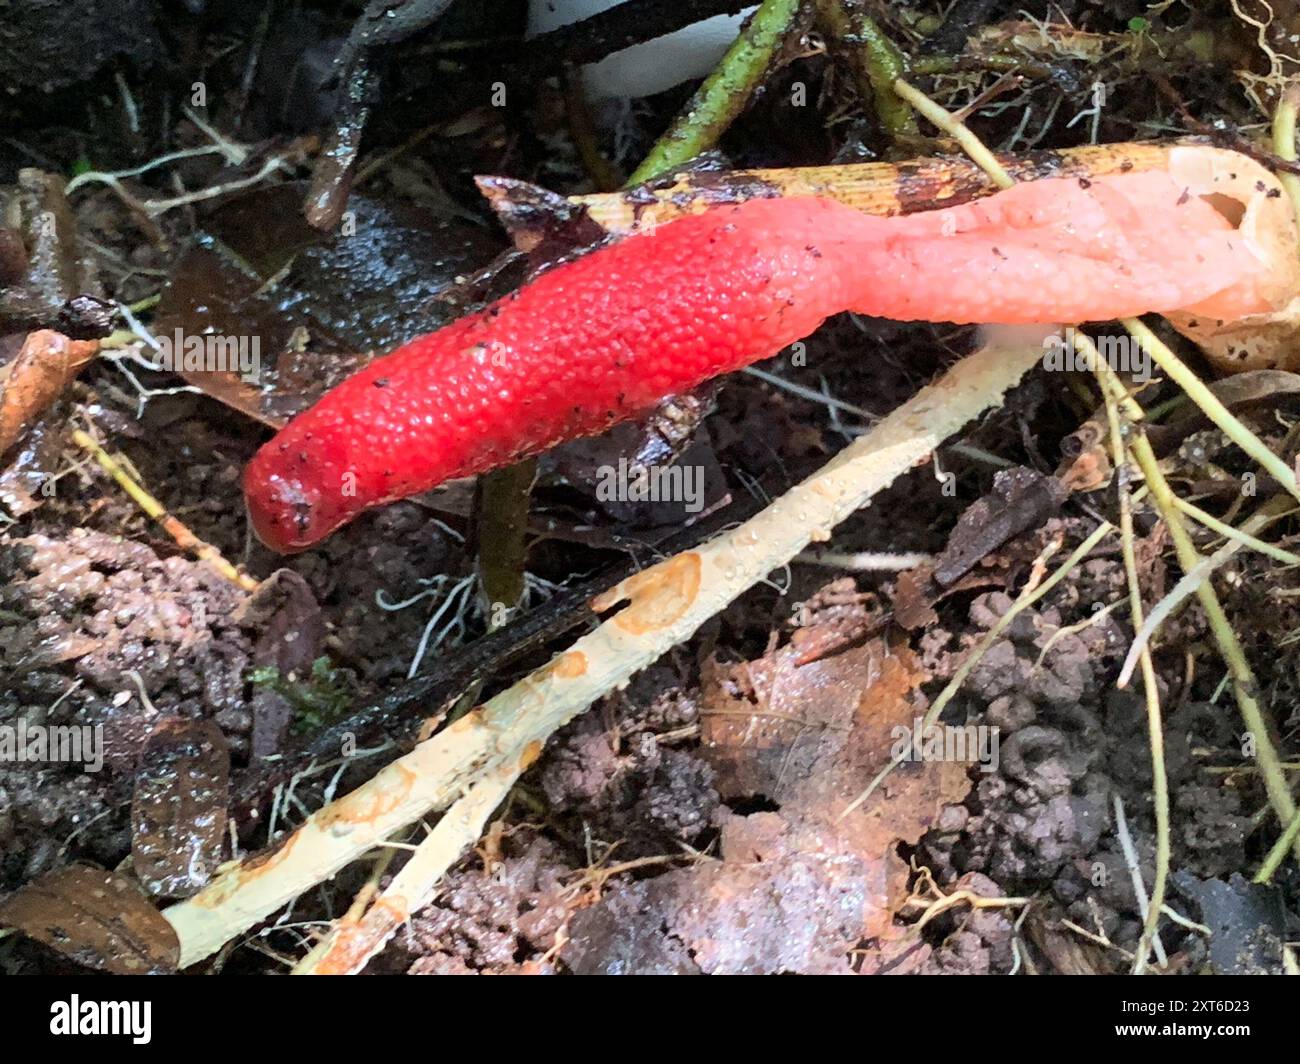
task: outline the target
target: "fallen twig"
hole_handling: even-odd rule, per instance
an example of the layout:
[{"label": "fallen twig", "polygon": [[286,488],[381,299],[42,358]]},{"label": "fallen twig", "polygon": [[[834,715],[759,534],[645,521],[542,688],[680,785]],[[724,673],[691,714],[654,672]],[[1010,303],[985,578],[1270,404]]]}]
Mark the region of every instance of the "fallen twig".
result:
[{"label": "fallen twig", "polygon": [[78,429],[72,433],[73,441],[93,456],[95,460],[123,489],[147,515],[159,523],[173,538],[179,546],[207,563],[224,577],[247,591],[255,591],[260,584],[253,577],[241,572],[225,559],[217,548],[197,537],[186,525],[173,515],[137,481],[85,431]]},{"label": "fallen twig", "polygon": [[917,136],[918,131],[912,107],[894,91],[894,84],[906,71],[907,60],[860,3],[846,3],[842,0],[816,0],[817,25],[834,45],[843,51],[859,83],[859,94],[874,101],[877,116],[886,133],[893,139]]},{"label": "fallen twig", "polygon": [[[756,195],[825,196],[867,213],[879,215],[907,214],[966,202],[996,192],[999,186],[973,162],[959,156],[911,160],[904,170],[894,163],[874,162],[788,168],[742,170],[725,173],[678,173],[672,182],[628,192],[590,194],[572,197],[570,201],[586,208],[592,219],[609,232],[622,233],[665,223],[677,217],[720,204],[741,202]],[[1080,147],[1001,156],[997,160],[1003,170],[1018,181],[1053,176],[1092,177],[1167,168],[1171,146],[1141,142]]]},{"label": "fallen twig", "polygon": [[292,972],[299,975],[355,974],[361,970],[412,914],[431,901],[437,884],[448,869],[482,834],[489,817],[503,801],[528,764],[524,761],[500,763],[451,807],[388,886],[361,917],[336,922],[325,937]]}]

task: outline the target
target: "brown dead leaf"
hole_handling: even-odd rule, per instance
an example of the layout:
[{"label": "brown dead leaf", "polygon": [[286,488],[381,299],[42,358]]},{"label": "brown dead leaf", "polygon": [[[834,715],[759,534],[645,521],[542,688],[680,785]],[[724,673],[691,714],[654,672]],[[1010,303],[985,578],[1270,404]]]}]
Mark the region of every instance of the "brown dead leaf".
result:
[{"label": "brown dead leaf", "polygon": [[928,563],[900,574],[893,584],[887,586],[886,592],[894,608],[893,622],[909,631],[919,631],[939,622],[939,617],[933,607],[952,596],[977,590],[991,589],[1004,589],[1012,582],[1017,560],[1016,551],[1008,551],[984,558],[981,568],[964,576],[946,588],[941,588],[933,581],[931,567]]},{"label": "brown dead leaf", "polygon": [[[300,211],[307,184],[292,182],[258,188],[229,199],[204,219],[204,231],[174,265],[155,315],[153,334],[171,345],[181,377],[222,403],[276,429],[382,352],[446,323],[462,312],[460,281],[487,263],[497,251],[498,239],[481,226],[401,202],[354,194],[347,200],[351,220],[332,235],[309,226]],[[244,342],[240,371],[206,364],[195,341],[210,336]]]},{"label": "brown dead leaf", "polygon": [[13,518],[23,517],[56,495],[57,483],[55,476],[62,460],[62,417],[57,408],[35,420],[25,432],[21,441],[12,451],[0,473],[0,504]]},{"label": "brown dead leaf", "polygon": [[946,597],[978,588],[1007,586],[1006,573],[1026,532],[1040,529],[1058,512],[1070,490],[1066,481],[1023,467],[1012,467],[996,473],[991,490],[966,508],[954,525],[944,549],[933,561],[899,574],[889,591],[897,624],[910,631],[929,628],[939,621],[934,607]]},{"label": "brown dead leaf", "polygon": [[800,666],[797,648],[786,647],[756,661],[706,673],[701,735],[705,754],[718,773],[717,787],[725,800],[764,798],[777,804],[791,829],[819,849],[841,849],[875,860],[899,841],[914,843],[933,822],[944,805],[960,801],[968,791],[967,765],[947,762],[902,765],[870,801],[845,818],[842,812],[890,759],[898,728],[911,729],[926,708],[917,688],[927,678],[909,649],[879,640]]},{"label": "brown dead leaf", "polygon": [[878,640],[803,664],[801,646],[790,644],[750,663],[707,667],[702,685],[701,734],[704,754],[717,772],[716,787],[734,805],[759,801],[774,809],[723,815],[719,860],[622,886],[574,916],[563,958],[577,971],[849,972],[849,951],[864,939],[887,937],[906,894],[908,869],[895,849],[900,842],[915,843],[949,803],[960,802],[969,790],[968,765],[950,762],[902,764],[870,800],[846,816],[844,810],[891,758],[899,727],[911,730],[925,708],[917,687],[927,678],[909,649]]},{"label": "brown dead leaf", "polygon": [[117,974],[151,974],[176,971],[181,946],[174,930],[135,885],[120,875],[77,863],[54,871],[22,887],[0,902],[0,923],[12,927],[78,963]]},{"label": "brown dead leaf", "polygon": [[98,341],[76,341],[52,330],[38,330],[30,333],[15,359],[0,372],[0,455],[8,451],[35,420],[98,353]]},{"label": "brown dead leaf", "polygon": [[[281,677],[306,677],[321,650],[325,636],[325,622],[311,587],[301,575],[289,569],[280,569],[262,582],[257,592],[240,608],[240,625],[258,632],[252,664],[258,668],[274,667]],[[260,685],[252,697],[253,729],[251,757],[256,762],[281,753],[294,715],[293,705],[283,695],[267,686]]]},{"label": "brown dead leaf", "polygon": [[168,718],[155,725],[142,754],[132,802],[132,853],[135,873],[150,894],[172,897],[188,897],[207,884],[221,860],[226,828],[229,775],[229,751],[221,730],[211,721]]},{"label": "brown dead leaf", "polygon": [[938,597],[938,590],[932,582],[933,566],[927,563],[912,570],[899,573],[890,591],[896,623],[908,631],[924,629],[938,623],[939,616],[932,606]]},{"label": "brown dead leaf", "polygon": [[859,590],[854,578],[846,576],[832,580],[807,598],[796,608],[790,621],[793,630],[790,637],[790,643],[800,651],[793,663],[801,666],[836,653],[850,646],[861,643],[867,636],[883,628],[889,619],[887,611],[882,609],[877,595],[873,592]]},{"label": "brown dead leaf", "polygon": [[577,912],[570,923],[569,938],[562,955],[573,972],[584,974],[763,974],[783,972],[806,974],[847,974],[846,953],[860,936],[863,910],[870,905],[870,894],[882,888],[882,868],[852,857],[783,855],[772,863],[713,862],[630,883],[608,893],[600,904]]},{"label": "brown dead leaf", "polygon": [[953,585],[983,559],[1026,530],[1037,528],[1058,512],[1067,495],[1066,488],[1055,478],[1021,465],[999,471],[994,477],[992,490],[969,506],[957,521],[943,552],[935,559],[934,580],[945,589]]},{"label": "brown dead leaf", "polygon": [[508,232],[519,250],[545,258],[548,251],[551,259],[572,253],[577,249],[595,245],[607,236],[606,231],[588,217],[586,210],[563,196],[528,182],[506,177],[480,176],[475,180],[480,192]]}]

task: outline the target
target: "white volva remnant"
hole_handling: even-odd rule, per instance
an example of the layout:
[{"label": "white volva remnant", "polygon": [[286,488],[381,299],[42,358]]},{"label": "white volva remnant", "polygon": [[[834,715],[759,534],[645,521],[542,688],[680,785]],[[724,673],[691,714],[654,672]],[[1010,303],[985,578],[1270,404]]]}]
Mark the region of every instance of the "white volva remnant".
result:
[{"label": "white volva remnant", "polygon": [[[712,71],[736,37],[744,20],[755,9],[749,8],[735,15],[722,15],[707,19],[673,33],[624,49],[583,68],[583,83],[588,96],[594,99],[647,96],[666,90],[684,81],[703,77]],[[528,36],[535,36],[573,23],[600,13],[616,5],[621,0],[529,0]]]}]

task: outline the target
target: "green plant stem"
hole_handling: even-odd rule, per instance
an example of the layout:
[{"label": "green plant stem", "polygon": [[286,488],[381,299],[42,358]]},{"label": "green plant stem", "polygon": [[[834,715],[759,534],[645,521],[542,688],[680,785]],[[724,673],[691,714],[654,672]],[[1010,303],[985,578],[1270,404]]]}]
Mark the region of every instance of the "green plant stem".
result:
[{"label": "green plant stem", "polygon": [[915,137],[918,132],[915,114],[911,106],[894,91],[894,83],[907,73],[907,60],[874,19],[863,10],[859,0],[817,0],[817,23],[828,40],[840,45],[859,83],[860,94],[873,98],[876,113],[886,134],[892,139]]},{"label": "green plant stem", "polygon": [[1300,565],[1300,556],[1262,540],[1246,531],[1224,522],[1180,497],[1174,496],[1177,507],[1200,524],[1226,538],[1288,565]]},{"label": "green plant stem", "polygon": [[717,67],[703,83],[631,177],[628,184],[637,185],[668,172],[712,147],[730,124],[741,112],[766,72],[772,57],[783,40],[800,5],[800,0],[765,0]]},{"label": "green plant stem", "polygon": [[[1213,636],[1228,668],[1238,706],[1245,724],[1254,739],[1256,759],[1269,801],[1280,821],[1288,825],[1296,813],[1296,807],[1277,753],[1271,729],[1256,697],[1258,686],[1250,665],[1211,583],[1207,580],[1196,592]],[[1181,566],[1185,572],[1192,570],[1202,560],[1185,527],[1181,511],[1173,500],[1173,493],[1146,438],[1141,436],[1131,444],[1131,452],[1141,468],[1157,507],[1165,520]],[[1300,839],[1296,854],[1300,858]]]},{"label": "green plant stem", "polygon": [[[1247,728],[1255,740],[1255,756],[1270,804],[1282,824],[1289,824],[1297,810],[1267,720],[1256,698],[1258,686],[1249,663],[1211,583],[1206,580],[1196,592],[1211,631],[1227,667],[1240,713]],[[1182,569],[1189,573],[1200,563],[1201,557],[1185,527],[1183,517],[1148,439],[1140,434],[1130,444],[1129,450],[1141,469],[1153,499],[1168,528]],[[1143,410],[1093,347],[1092,359],[1107,387],[1132,420],[1141,420]],[[1300,840],[1296,840],[1296,851],[1300,860]],[[1082,342],[1091,344],[1085,335]]]},{"label": "green plant stem", "polygon": [[1190,369],[1141,321],[1135,318],[1125,318],[1120,321],[1164,373],[1181,387],[1211,421],[1276,480],[1290,494],[1300,501],[1300,490],[1294,472],[1288,464],[1272,452],[1262,440],[1238,419]]},{"label": "green plant stem", "polygon": [[895,93],[935,126],[956,140],[963,150],[993,181],[1001,190],[1014,186],[1015,181],[978,137],[967,127],[944,108],[904,80],[898,78],[893,85]]},{"label": "green plant stem", "polygon": [[[1139,658],[1143,681],[1152,769],[1153,810],[1156,824],[1155,870],[1150,899],[1132,969],[1134,975],[1144,974],[1165,899],[1171,855],[1171,819],[1161,711],[1157,678],[1149,648],[1144,647]],[[1104,398],[1120,507],[1121,546],[1132,620],[1135,631],[1140,630],[1145,619],[1136,559],[1131,494],[1127,481],[1128,464],[1117,401],[1105,378],[1105,368],[1096,360],[1098,376]]]},{"label": "green plant stem", "polygon": [[[1290,162],[1297,162],[1296,128],[1298,113],[1300,109],[1300,86],[1291,84],[1283,92],[1275,111],[1271,129],[1274,151],[1279,157]],[[1277,177],[1291,200],[1296,217],[1300,222],[1300,176],[1291,173],[1279,171]]]},{"label": "green plant stem", "polygon": [[1270,850],[1253,880],[1257,884],[1268,884],[1284,859],[1287,852],[1300,841],[1300,812],[1298,812]]},{"label": "green plant stem", "polygon": [[1036,62],[1018,55],[989,54],[977,56],[949,55],[933,55],[914,58],[908,64],[910,73],[920,76],[927,76],[957,73],[965,71],[990,71],[996,73],[1019,73],[1039,77],[1051,76],[1051,68],[1040,62]]},{"label": "green plant stem", "polygon": [[476,510],[479,524],[477,536],[481,587],[487,606],[489,630],[499,627],[508,620],[522,603],[525,589],[527,516],[531,489],[536,473],[536,459],[528,459],[491,472],[480,479],[477,487]]}]

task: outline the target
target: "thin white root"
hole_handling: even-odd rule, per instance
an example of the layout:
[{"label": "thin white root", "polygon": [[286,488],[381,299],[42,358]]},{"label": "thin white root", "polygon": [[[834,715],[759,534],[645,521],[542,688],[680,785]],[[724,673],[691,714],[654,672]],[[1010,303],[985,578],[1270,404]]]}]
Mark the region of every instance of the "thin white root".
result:
[{"label": "thin white root", "polygon": [[971,355],[884,419],[820,470],[750,520],[697,549],[685,552],[633,576],[591,603],[600,612],[626,602],[624,608],[550,662],[403,756],[349,795],[318,810],[273,852],[227,867],[205,890],[165,911],[181,942],[181,966],[193,965],[407,825],[469,793],[470,812],[443,831],[418,870],[417,896],[456,858],[449,851],[472,844],[478,833],[474,823],[490,800],[491,786],[474,793],[482,781],[512,779],[537,757],[549,736],[603,695],[619,687],[776,568],[786,564],[812,541],[826,541],[831,529],[931,453],[945,439],[999,400],[1041,357],[1041,345],[985,349]]}]

